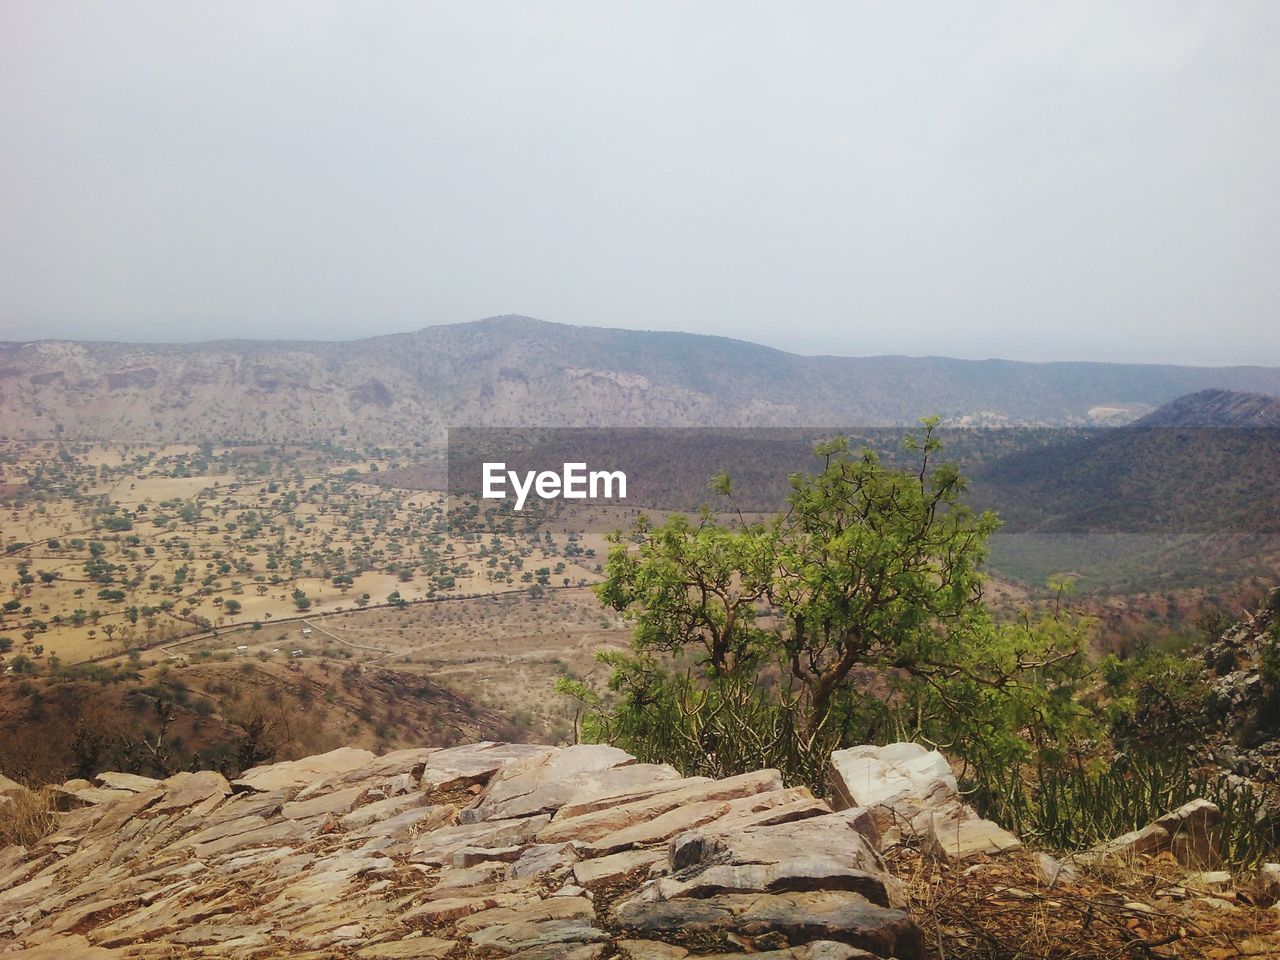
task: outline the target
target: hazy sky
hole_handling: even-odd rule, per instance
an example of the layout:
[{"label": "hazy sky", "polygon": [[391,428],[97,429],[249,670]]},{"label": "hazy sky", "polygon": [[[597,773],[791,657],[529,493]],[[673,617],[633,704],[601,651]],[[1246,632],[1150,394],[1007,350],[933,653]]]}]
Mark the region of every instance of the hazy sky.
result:
[{"label": "hazy sky", "polygon": [[347,338],[516,312],[568,323],[721,333],[806,352],[1280,364],[1280,3],[1272,2],[707,2],[231,2],[0,0],[0,340],[57,337],[146,340],[227,337]]}]

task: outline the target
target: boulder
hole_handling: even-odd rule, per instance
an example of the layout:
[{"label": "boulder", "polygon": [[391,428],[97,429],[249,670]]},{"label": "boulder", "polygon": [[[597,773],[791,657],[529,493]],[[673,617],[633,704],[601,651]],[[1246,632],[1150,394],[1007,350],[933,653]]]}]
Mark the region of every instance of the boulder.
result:
[{"label": "boulder", "polygon": [[1267,903],[1280,903],[1280,864],[1274,863],[1264,863],[1259,869],[1255,885],[1260,899]]},{"label": "boulder", "polygon": [[1071,858],[1079,862],[1091,863],[1110,858],[1129,859],[1139,856],[1154,856],[1169,852],[1182,865],[1197,870],[1211,869],[1220,863],[1217,848],[1222,817],[1219,808],[1208,800],[1196,799],[1159,818],[1153,823],[1100,844]]},{"label": "boulder", "polygon": [[789,823],[754,827],[728,832],[713,828],[691,831],[672,840],[669,850],[670,876],[656,880],[642,895],[661,901],[687,897],[701,898],[722,893],[761,891],[768,893],[821,889],[856,891],[874,904],[890,905],[885,882],[889,872],[878,850],[879,837],[872,819],[864,810],[854,809]]},{"label": "boulder", "polygon": [[1018,838],[991,821],[982,818],[962,800],[954,774],[943,754],[908,741],[884,746],[864,745],[832,753],[828,779],[835,809],[854,806],[866,808],[874,816],[886,846],[907,838],[918,839],[925,851],[940,858],[964,861],[980,856],[994,856],[1022,849]]},{"label": "boulder", "polygon": [[1218,850],[1222,817],[1220,809],[1210,801],[1203,799],[1194,799],[1158,819],[1155,824],[1164,829],[1170,837],[1170,851],[1181,864],[1191,867],[1203,868],[1216,866],[1220,861]]}]

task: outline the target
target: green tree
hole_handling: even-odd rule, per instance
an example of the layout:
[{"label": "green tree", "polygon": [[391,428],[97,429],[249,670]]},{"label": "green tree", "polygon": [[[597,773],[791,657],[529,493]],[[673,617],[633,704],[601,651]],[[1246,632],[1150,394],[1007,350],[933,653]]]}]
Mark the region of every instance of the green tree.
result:
[{"label": "green tree", "polygon": [[[602,601],[635,624],[633,654],[605,653],[616,698],[610,705],[570,680],[560,686],[592,706],[583,730],[591,738],[612,740],[646,757],[717,776],[767,764],[818,787],[829,750],[882,733],[944,742],[957,755],[1010,762],[1027,749],[1027,725],[1034,719],[1073,715],[1071,673],[1080,663],[1082,636],[1078,629],[1028,622],[998,628],[982,602],[981,564],[996,518],[973,512],[962,500],[967,484],[953,465],[933,463],[940,446],[931,421],[906,441],[915,468],[896,471],[870,451],[854,451],[844,438],[816,445],[821,468],[813,475],[795,475],[785,511],[765,521],[719,520],[707,510],[697,522],[676,515],[656,527],[643,517],[629,536],[615,538],[598,591]],[[732,482],[720,475],[711,486],[732,500]]]}]

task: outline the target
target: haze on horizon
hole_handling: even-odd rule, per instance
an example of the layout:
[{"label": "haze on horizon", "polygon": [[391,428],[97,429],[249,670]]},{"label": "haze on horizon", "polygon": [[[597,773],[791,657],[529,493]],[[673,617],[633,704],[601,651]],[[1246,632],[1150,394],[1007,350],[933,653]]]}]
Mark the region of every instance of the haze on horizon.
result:
[{"label": "haze on horizon", "polygon": [[515,312],[564,323],[728,335],[799,352],[1280,365],[1280,57],[1280,5],[1267,2],[900,3],[575,2],[501,3],[211,2],[0,2],[0,339],[194,340],[224,338],[347,339]]}]

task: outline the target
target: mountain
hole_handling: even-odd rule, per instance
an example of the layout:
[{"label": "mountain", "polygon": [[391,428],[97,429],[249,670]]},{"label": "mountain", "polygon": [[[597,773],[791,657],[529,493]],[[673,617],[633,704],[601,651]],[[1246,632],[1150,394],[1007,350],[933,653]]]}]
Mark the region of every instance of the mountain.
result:
[{"label": "mountain", "polygon": [[613,426],[617,425],[750,426],[843,423],[874,425],[909,424],[927,413],[960,422],[1091,423],[1105,417],[1133,418],[1180,395],[1213,387],[1280,395],[1280,369],[1257,367],[1212,368],[1084,363],[1035,364],[998,360],[973,361],[931,357],[806,357],[723,337],[578,327],[510,316],[346,342],[223,341],[194,344],[142,344],[45,341],[0,343],[0,436],[128,441],[356,441],[390,444],[440,441],[449,425]]},{"label": "mountain", "polygon": [[1007,543],[997,545],[995,560],[1005,573],[1041,583],[1046,572],[1073,570],[1082,575],[1082,585],[1143,588],[1239,583],[1254,575],[1272,575],[1280,553],[1280,423],[1274,419],[1280,400],[1254,394],[1212,390],[1178,398],[1127,427],[1042,431],[1048,441],[992,460],[972,471],[975,500],[1001,514]]},{"label": "mountain", "polygon": [[1280,533],[1280,493],[1274,480],[1280,470],[1280,428],[1266,425],[1269,415],[1280,410],[1280,401],[1251,394],[1214,390],[1176,399],[1131,426],[1109,429],[1047,431],[1048,443],[996,459],[975,472],[975,483],[1021,530],[1080,533],[1134,533],[1257,532]]},{"label": "mountain", "polygon": [[1258,394],[1218,389],[1210,389],[1179,398],[1138,420],[1134,426],[1152,428],[1156,427],[1175,428],[1195,427],[1218,428],[1280,428],[1280,398]]}]

